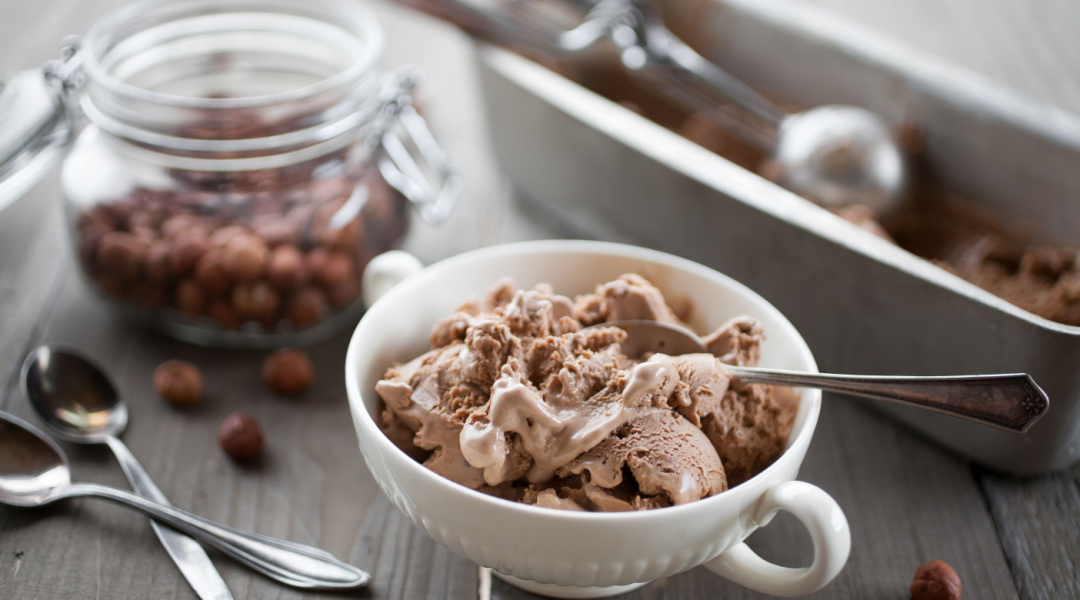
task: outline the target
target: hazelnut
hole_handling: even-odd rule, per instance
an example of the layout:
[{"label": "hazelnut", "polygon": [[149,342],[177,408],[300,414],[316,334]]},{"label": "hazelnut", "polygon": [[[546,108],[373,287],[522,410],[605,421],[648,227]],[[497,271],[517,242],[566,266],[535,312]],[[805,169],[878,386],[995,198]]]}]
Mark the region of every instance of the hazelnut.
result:
[{"label": "hazelnut", "polygon": [[156,282],[165,282],[172,278],[171,268],[169,266],[170,256],[172,252],[172,241],[165,239],[161,239],[151,244],[144,257],[143,264],[143,272],[146,279]]},{"label": "hazelnut", "polygon": [[271,254],[269,263],[268,276],[271,283],[276,287],[283,290],[295,288],[300,286],[306,281],[306,274],[303,254],[296,246],[285,244],[274,249]]},{"label": "hazelnut", "polygon": [[135,237],[148,243],[152,243],[159,238],[157,230],[150,227],[140,225],[130,228],[130,233]]},{"label": "hazelnut", "polygon": [[324,293],[316,287],[305,287],[292,292],[286,304],[286,318],[297,327],[304,327],[312,325],[322,320],[327,310],[327,301]]},{"label": "hazelnut", "polygon": [[359,215],[338,229],[328,229],[322,234],[321,238],[323,243],[333,248],[346,251],[355,248],[359,242],[363,226]]},{"label": "hazelnut", "polygon": [[263,434],[257,421],[251,415],[241,412],[235,412],[227,417],[222,423],[218,431],[218,438],[219,444],[228,455],[234,459],[242,461],[250,460],[260,453],[263,443]]},{"label": "hazelnut", "polygon": [[246,227],[238,225],[229,225],[220,228],[212,232],[209,237],[211,244],[217,247],[223,247],[232,239],[238,235],[250,233]]},{"label": "hazelnut", "polygon": [[195,265],[194,275],[195,279],[204,289],[213,294],[224,294],[229,288],[231,283],[222,259],[222,251],[217,248],[212,248],[205,253]]},{"label": "hazelnut", "polygon": [[280,395],[296,395],[307,389],[312,383],[314,376],[314,368],[310,359],[303,351],[290,348],[283,348],[268,355],[263,364],[262,374],[264,381],[271,390]]},{"label": "hazelnut", "polygon": [[126,281],[112,274],[104,273],[95,278],[101,292],[111,297],[120,297],[124,295],[127,285]]},{"label": "hazelnut", "polygon": [[231,303],[223,299],[216,299],[210,306],[208,311],[210,316],[217,322],[219,326],[225,329],[238,329],[242,323],[242,319]]},{"label": "hazelnut", "polygon": [[186,406],[198,403],[201,399],[203,392],[203,378],[197,367],[188,362],[179,360],[170,360],[160,365],[154,370],[153,377],[154,386],[158,394],[169,403],[179,406]]},{"label": "hazelnut", "polygon": [[175,306],[180,310],[189,314],[198,316],[204,313],[206,306],[207,297],[206,293],[194,279],[184,279],[177,286],[175,291],[174,302]]},{"label": "hazelnut", "polygon": [[339,251],[332,251],[327,253],[326,257],[314,275],[318,281],[328,288],[339,285],[349,279],[356,279],[356,270],[355,261],[346,253]]},{"label": "hazelnut", "polygon": [[174,237],[174,247],[169,259],[170,270],[176,275],[182,276],[190,273],[198,261],[210,247],[209,240],[201,230],[196,229],[188,232],[180,233]]},{"label": "hazelnut", "polygon": [[166,218],[161,224],[159,228],[163,236],[174,237],[195,232],[205,234],[206,233],[204,220],[194,215],[188,214],[178,214]]},{"label": "hazelnut", "polygon": [[962,588],[960,578],[951,566],[940,560],[932,560],[919,566],[916,572],[910,588],[911,600],[960,600]]},{"label": "hazelnut", "polygon": [[147,242],[125,232],[112,231],[103,235],[98,243],[96,251],[97,267],[121,280],[133,279],[137,277],[142,266],[143,259],[149,246]]},{"label": "hazelnut", "polygon": [[322,246],[317,246],[308,252],[305,258],[305,265],[308,273],[315,274],[320,273],[326,262],[330,252],[328,249]]},{"label": "hazelnut", "polygon": [[301,226],[288,217],[282,217],[262,223],[255,227],[256,232],[266,243],[271,245],[288,244],[297,244],[300,240]]},{"label": "hazelnut", "polygon": [[142,228],[153,230],[157,230],[159,220],[157,215],[154,212],[143,209],[133,212],[127,216],[126,223],[127,229],[131,231]]},{"label": "hazelnut", "polygon": [[235,287],[231,295],[233,306],[242,318],[257,320],[265,323],[270,322],[276,317],[281,301],[279,293],[266,282],[261,280],[253,283],[242,284]]},{"label": "hazelnut", "polygon": [[240,234],[229,240],[223,248],[222,255],[226,271],[238,282],[248,282],[253,281],[261,276],[265,268],[268,256],[268,248],[262,239],[252,234]]},{"label": "hazelnut", "polygon": [[339,310],[346,308],[354,302],[360,294],[361,290],[361,284],[359,279],[352,277],[334,286],[327,289],[327,295],[331,306]]},{"label": "hazelnut", "polygon": [[81,213],[78,218],[78,227],[80,230],[90,228],[103,228],[107,230],[115,230],[117,224],[114,218],[105,206],[98,203],[85,212]]},{"label": "hazelnut", "polygon": [[142,308],[153,311],[159,309],[165,305],[167,298],[165,289],[161,284],[150,282],[137,282],[130,288],[129,293],[133,300]]},{"label": "hazelnut", "polygon": [[104,223],[97,221],[89,221],[79,226],[78,249],[79,254],[84,264],[91,269],[96,257],[97,246],[102,238],[114,230]]}]

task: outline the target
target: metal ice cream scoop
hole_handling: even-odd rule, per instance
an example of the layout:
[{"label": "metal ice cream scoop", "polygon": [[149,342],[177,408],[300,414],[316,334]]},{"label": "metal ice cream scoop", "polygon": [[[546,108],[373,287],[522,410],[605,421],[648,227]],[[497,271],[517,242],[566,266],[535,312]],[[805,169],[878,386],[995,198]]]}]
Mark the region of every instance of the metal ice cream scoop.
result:
[{"label": "metal ice cream scoop", "polygon": [[[812,373],[729,365],[724,365],[730,377],[747,382],[813,388],[879,400],[885,400],[953,415],[972,421],[1015,432],[1024,432],[1048,410],[1049,402],[1047,395],[1028,374],[1002,374],[955,376],[877,376]],[[691,331],[677,325],[655,321],[633,320],[604,323],[592,327],[619,327],[629,334],[620,347],[626,355],[636,357],[652,351],[672,355],[709,352],[699,337]]]},{"label": "metal ice cream scoop", "polygon": [[888,125],[879,115],[860,107],[828,104],[791,115],[693,50],[665,26],[655,0],[602,0],[591,7],[582,23],[571,29],[562,29],[542,17],[511,2],[498,1],[481,6],[471,0],[404,0],[406,3],[456,23],[472,34],[502,43],[527,46],[537,50],[567,56],[587,50],[598,41],[609,38],[619,49],[622,65],[657,82],[668,96],[693,111],[715,112],[721,100],[733,101],[757,122],[755,129],[766,135],[749,135],[745,127],[728,127],[729,132],[769,153],[771,175],[778,183],[822,206],[834,207],[855,203],[867,205],[879,214],[887,214],[898,206],[911,188],[911,171],[905,156]]}]

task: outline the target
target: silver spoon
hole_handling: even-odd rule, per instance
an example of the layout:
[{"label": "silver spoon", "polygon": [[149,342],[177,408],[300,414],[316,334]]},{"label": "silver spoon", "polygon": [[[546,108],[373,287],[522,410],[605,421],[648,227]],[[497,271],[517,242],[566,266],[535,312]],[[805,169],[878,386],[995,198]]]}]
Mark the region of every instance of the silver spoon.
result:
[{"label": "silver spoon", "polygon": [[[747,382],[814,388],[903,404],[954,415],[969,420],[1016,432],[1024,432],[1047,411],[1050,403],[1047,396],[1028,374],[1007,374],[960,376],[876,376],[811,373],[729,365],[724,365],[731,377]],[[625,330],[628,336],[621,346],[625,354],[635,358],[649,351],[673,355],[708,352],[700,338],[690,330],[676,325],[654,321],[616,321],[593,326],[614,326]]]},{"label": "silver spoon", "polygon": [[[135,492],[164,505],[169,504],[166,498],[131,452],[118,437],[126,427],[129,413],[106,374],[92,363],[72,351],[44,345],[31,352],[24,363],[22,371],[22,386],[27,397],[48,431],[58,438],[74,443],[107,445],[112,451]],[[227,586],[200,544],[186,535],[152,520],[152,528],[169,555],[200,598],[220,600],[233,598]]]},{"label": "silver spoon", "polygon": [[271,578],[290,586],[309,589],[352,589],[366,586],[371,578],[367,573],[339,560],[321,549],[235,529],[170,506],[160,504],[123,490],[90,483],[72,483],[67,459],[59,446],[30,424],[12,415],[0,411],[0,503],[24,507],[42,506],[62,499],[85,496],[99,497],[131,507],[186,533],[216,548]]},{"label": "silver spoon", "polygon": [[[867,109],[844,105],[826,105],[790,114],[686,45],[664,25],[660,11],[653,0],[602,0],[591,7],[582,23],[567,30],[539,11],[542,4],[508,0],[401,0],[407,4],[456,24],[471,34],[500,43],[526,47],[567,57],[583,52],[602,39],[611,39],[619,49],[621,61],[627,68],[654,79],[671,98],[691,110],[718,116],[717,123],[770,155],[770,176],[783,186],[824,207],[836,207],[854,203],[865,204],[884,216],[900,206],[912,186],[912,172],[904,153],[883,118]],[[751,127],[716,115],[717,95],[731,101],[747,112],[758,123]],[[576,10],[590,4],[580,0],[565,0]]]}]

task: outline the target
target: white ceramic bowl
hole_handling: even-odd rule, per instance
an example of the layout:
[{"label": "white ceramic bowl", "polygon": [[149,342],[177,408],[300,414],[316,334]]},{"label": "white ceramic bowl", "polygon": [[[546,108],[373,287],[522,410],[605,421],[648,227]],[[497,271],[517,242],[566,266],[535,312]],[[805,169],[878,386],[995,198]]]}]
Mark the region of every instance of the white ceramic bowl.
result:
[{"label": "white ceramic bowl", "polygon": [[[520,288],[549,282],[558,293],[573,297],[628,272],[638,272],[659,287],[671,303],[689,303],[689,325],[703,333],[732,317],[749,314],[762,322],[767,338],[762,347],[762,366],[816,372],[815,360],[800,335],[783,315],[754,292],[714,270],[664,253],[610,243],[555,240],[490,247],[442,261],[406,279],[371,306],[355,330],[346,359],[346,383],[350,406],[365,462],[383,491],[422,531],[455,552],[493,570],[507,581],[533,592],[560,597],[600,597],[619,593],[702,564],[723,576],[760,592],[789,596],[809,593],[827,584],[845,564],[851,546],[847,520],[833,499],[817,487],[795,480],[818,419],[822,394],[816,390],[801,390],[801,402],[786,451],[774,464],[748,481],[721,494],[684,505],[633,513],[582,513],[528,506],[492,497],[446,480],[409,458],[383,435],[375,422],[379,401],[373,387],[391,364],[409,360],[429,349],[428,336],[435,321],[451,313],[469,295],[483,292],[503,277],[511,277]],[[741,542],[758,527],[767,523],[778,510],[789,510],[808,528],[816,551],[811,566],[800,569],[785,568],[764,561]]]}]

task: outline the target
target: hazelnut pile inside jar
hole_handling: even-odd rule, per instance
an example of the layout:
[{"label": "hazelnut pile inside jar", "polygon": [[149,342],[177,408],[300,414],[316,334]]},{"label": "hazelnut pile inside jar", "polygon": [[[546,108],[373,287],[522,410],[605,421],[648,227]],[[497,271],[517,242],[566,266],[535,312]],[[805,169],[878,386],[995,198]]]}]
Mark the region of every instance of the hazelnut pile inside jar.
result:
[{"label": "hazelnut pile inside jar", "polygon": [[379,72],[376,63],[382,47],[382,32],[369,14],[349,0],[217,0],[213,6],[181,0],[155,0],[101,19],[86,36],[80,51],[86,81],[79,90],[79,105],[88,121],[64,162],[61,181],[80,269],[92,288],[123,313],[185,340],[214,345],[273,347],[311,343],[355,321],[361,308],[360,282],[364,267],[374,256],[395,246],[405,234],[412,203],[387,183],[376,164],[384,140],[410,102],[411,78]]},{"label": "hazelnut pile inside jar", "polygon": [[318,164],[308,164],[296,168],[219,174],[177,171],[172,174],[186,184],[181,189],[161,190],[136,187],[127,195],[94,205],[77,217],[76,240],[83,269],[101,293],[143,311],[229,330],[244,328],[268,332],[301,330],[316,325],[359,300],[361,271],[373,255],[390,248],[406,233],[407,204],[370,166],[355,174],[318,179],[309,177]]}]

